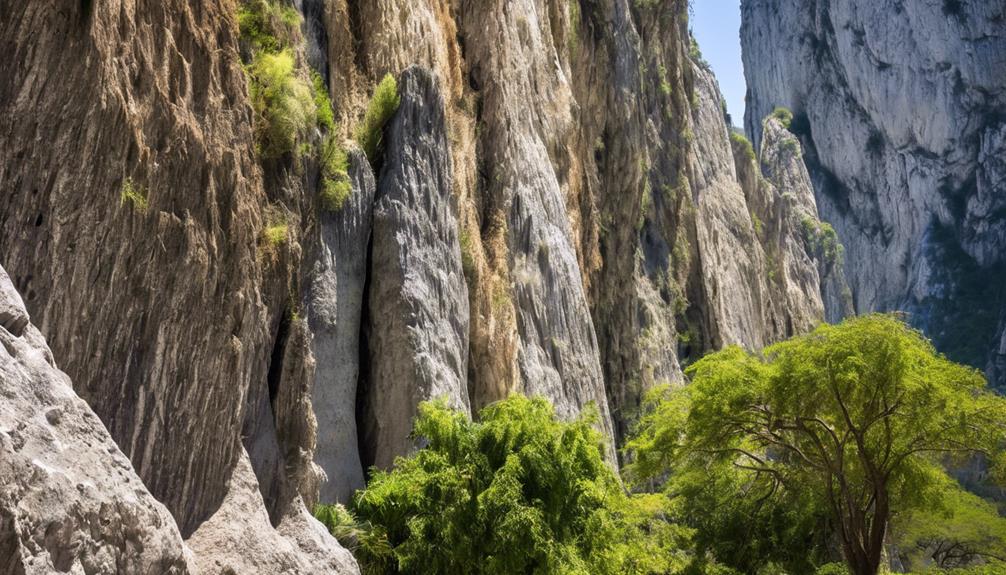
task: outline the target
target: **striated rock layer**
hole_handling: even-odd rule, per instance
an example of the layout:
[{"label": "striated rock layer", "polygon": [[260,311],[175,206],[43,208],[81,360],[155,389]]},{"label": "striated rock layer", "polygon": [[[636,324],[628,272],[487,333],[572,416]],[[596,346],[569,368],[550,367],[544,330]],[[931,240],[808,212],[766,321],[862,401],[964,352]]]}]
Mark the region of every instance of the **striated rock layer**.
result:
[{"label": "striated rock layer", "polygon": [[[841,254],[829,249],[799,142],[781,125],[768,121],[758,156],[730,132],[714,77],[690,52],[686,2],[530,0],[341,0],[292,2],[304,17],[301,33],[291,32],[296,78],[306,82],[313,67],[329,90],[338,127],[310,126],[296,136],[296,152],[266,159],[256,154],[247,80],[242,72],[234,1],[124,0],[66,5],[45,1],[1,4],[0,47],[8,55],[0,97],[0,254],[60,361],[153,495],[168,508],[203,572],[356,572],[352,560],[306,513],[316,501],[347,501],[372,463],[384,468],[416,446],[408,435],[418,402],[440,397],[469,414],[514,392],[545,396],[567,419],[593,408],[612,461],[648,387],[683,381],[682,366],[707,351],[732,343],[758,348],[845,312]],[[402,104],[383,133],[383,153],[367,161],[350,140],[374,87],[387,73],[397,77]],[[338,210],[322,209],[318,194],[324,171],[313,154],[324,137],[347,141],[351,195]]]},{"label": "striated rock layer", "polygon": [[40,574],[58,572],[87,573],[160,573],[177,575],[196,572],[177,526],[168,511],[149,492],[90,407],[74,393],[69,378],[54,365],[53,357],[40,332],[30,323],[28,315],[6,272],[0,267],[0,572],[11,575]]},{"label": "striated rock layer", "polygon": [[903,2],[898,0],[743,0],[742,44],[749,91],[746,126],[761,141],[761,120],[776,107],[791,107],[822,215],[833,224],[846,248],[846,270],[856,311],[906,310],[911,321],[925,330],[949,357],[985,369],[994,385],[1006,385],[1004,346],[1006,337],[1006,173],[1002,159],[1006,155],[1006,4],[986,1]]},{"label": "striated rock layer", "polygon": [[[203,2],[120,0],[108,2],[0,2],[0,47],[4,54],[0,99],[0,256],[59,362],[130,462],[147,490],[168,509],[180,534],[191,542],[203,572],[357,572],[352,559],[305,511],[317,498],[319,474],[313,461],[317,432],[311,401],[314,370],[310,331],[299,316],[300,223],[311,220],[301,209],[303,186],[283,169],[262,168],[256,157],[246,79],[239,55],[235,3],[229,0]],[[289,227],[289,236],[276,247],[262,240],[264,226]],[[129,572],[128,565],[100,565],[98,572]],[[60,567],[75,547],[60,541]],[[0,425],[10,430],[21,417],[4,415]],[[257,544],[244,550],[239,543],[251,537]]]}]

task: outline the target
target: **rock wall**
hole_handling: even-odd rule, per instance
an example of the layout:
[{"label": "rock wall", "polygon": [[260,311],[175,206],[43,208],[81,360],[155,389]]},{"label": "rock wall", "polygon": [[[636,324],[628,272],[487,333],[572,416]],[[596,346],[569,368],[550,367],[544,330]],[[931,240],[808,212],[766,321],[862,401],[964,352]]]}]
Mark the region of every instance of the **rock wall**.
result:
[{"label": "rock wall", "polygon": [[[0,256],[59,362],[126,456],[150,493],[171,512],[178,532],[197,548],[197,564],[209,572],[223,570],[241,537],[250,533],[258,543],[240,557],[238,572],[276,573],[276,565],[302,572],[356,572],[353,561],[305,510],[317,497],[318,473],[314,466],[315,425],[310,398],[314,366],[308,329],[296,318],[302,250],[297,240],[311,212],[302,210],[303,183],[292,170],[262,168],[256,158],[246,80],[240,61],[234,3],[166,1],[61,2],[0,3],[0,44],[7,57],[0,89],[0,222]],[[262,240],[262,229],[277,218],[290,223],[291,235],[275,250]],[[9,430],[21,417],[5,413],[0,425]],[[242,503],[241,513],[232,512],[234,499]],[[128,568],[100,566],[99,573]]]},{"label": "rock wall", "polygon": [[835,228],[846,249],[846,270],[856,311],[904,310],[950,358],[984,368],[995,385],[1004,385],[1003,357],[1006,262],[1006,192],[1002,159],[1006,153],[1006,26],[1006,7],[1002,2],[863,0],[743,0],[742,42],[748,87],[747,129],[761,141],[761,120],[779,106],[792,108],[821,213]]},{"label": "rock wall", "polygon": [[418,402],[443,398],[453,407],[470,413],[467,383],[468,295],[462,269],[457,223],[451,199],[452,179],[448,150],[443,96],[429,71],[415,66],[404,71],[399,79],[400,108],[387,130],[387,143],[375,199],[370,273],[369,312],[365,333],[369,355],[369,368],[361,406],[365,421],[361,446],[365,463],[388,469],[396,457],[414,449],[410,436]]},{"label": "rock wall", "polygon": [[[842,262],[826,248],[801,144],[783,126],[768,121],[759,155],[730,133],[714,77],[690,52],[686,1],[642,3],[631,0],[491,0],[476,2],[389,0],[297,0],[304,21],[293,50],[299,79],[313,68],[328,87],[338,128],[311,127],[297,139],[308,151],[333,136],[349,149],[351,196],[338,210],[321,209],[322,167],[307,153],[264,159],[256,151],[233,2],[87,2],[62,9],[52,0],[4,7],[0,46],[14,57],[9,81],[0,82],[0,159],[0,255],[67,370],[154,496],[169,509],[201,572],[356,572],[352,560],[307,513],[316,501],[347,501],[372,463],[384,468],[415,446],[408,436],[418,402],[439,397],[471,413],[514,392],[546,396],[564,417],[575,417],[592,405],[614,465],[617,446],[635,419],[642,394],[655,384],[683,382],[682,367],[706,351],[733,343],[758,348],[842,313]],[[351,141],[375,85],[388,73],[398,78],[401,105],[384,132],[383,154],[367,160]]]},{"label": "rock wall", "polygon": [[69,378],[54,365],[53,356],[40,332],[30,323],[28,315],[6,272],[0,267],[0,572],[12,575],[61,572],[111,573],[116,572],[182,574],[196,572],[171,514],[149,493],[94,412],[74,392]]}]

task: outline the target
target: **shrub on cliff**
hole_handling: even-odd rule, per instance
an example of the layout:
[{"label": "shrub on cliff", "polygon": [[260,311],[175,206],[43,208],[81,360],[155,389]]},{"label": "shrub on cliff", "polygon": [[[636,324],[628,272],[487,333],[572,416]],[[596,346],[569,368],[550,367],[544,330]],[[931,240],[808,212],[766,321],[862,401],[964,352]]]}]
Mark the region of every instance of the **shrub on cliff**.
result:
[{"label": "shrub on cliff", "polygon": [[292,52],[288,48],[278,53],[262,53],[256,56],[249,69],[252,106],[255,114],[254,124],[259,151],[265,158],[279,157],[294,150],[298,137],[316,122],[317,109],[311,87],[295,74],[295,64]]},{"label": "shrub on cliff", "polygon": [[396,79],[388,73],[377,86],[371,99],[364,117],[356,132],[356,139],[366,154],[371,163],[375,163],[382,145],[383,131],[386,124],[396,112],[400,104]]},{"label": "shrub on cliff", "polygon": [[794,118],[793,114],[789,109],[782,107],[776,107],[772,113],[771,116],[779,121],[785,129],[790,129]]},{"label": "shrub on cliff", "polygon": [[393,572],[501,574],[524,573],[660,574],[676,572],[685,565],[688,556],[681,550],[688,539],[688,531],[667,521],[667,498],[663,495],[627,496],[610,466],[603,460],[602,441],[590,415],[568,423],[559,421],[547,400],[516,396],[483,409],[478,423],[438,402],[421,404],[414,432],[427,445],[413,456],[398,459],[391,471],[375,471],[367,489],[357,494],[354,511],[360,519],[385,533],[395,559]]}]

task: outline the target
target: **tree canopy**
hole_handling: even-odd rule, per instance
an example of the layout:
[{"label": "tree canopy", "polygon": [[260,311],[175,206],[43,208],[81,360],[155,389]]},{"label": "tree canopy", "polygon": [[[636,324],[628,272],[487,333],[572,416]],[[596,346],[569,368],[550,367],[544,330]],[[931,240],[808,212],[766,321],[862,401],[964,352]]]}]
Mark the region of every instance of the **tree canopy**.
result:
[{"label": "tree canopy", "polygon": [[[637,435],[627,446],[633,460],[627,471],[638,481],[669,475],[668,490],[685,494],[695,509],[716,509],[710,520],[694,519],[699,539],[717,548],[718,559],[748,571],[750,557],[790,561],[812,525],[830,525],[852,574],[876,574],[892,517],[937,505],[946,492],[943,465],[980,454],[988,459],[992,472],[1000,476],[1004,466],[1002,444],[1006,434],[1006,401],[986,389],[984,378],[976,370],[952,363],[937,353],[926,339],[893,316],[875,314],[820,328],[753,354],[734,347],[709,355],[687,369],[693,383],[677,389],[663,388],[652,393]],[[723,537],[739,517],[766,519],[750,534],[764,537]],[[751,548],[758,545],[774,545],[774,553]],[[822,549],[825,541],[811,547]]]},{"label": "tree canopy", "polygon": [[375,471],[366,490],[358,493],[353,509],[359,520],[386,535],[393,557],[388,569],[369,572],[515,574],[524,573],[654,574],[678,572],[685,564],[688,531],[666,520],[667,497],[663,494],[629,496],[603,456],[602,436],[594,429],[596,415],[588,414],[570,423],[558,420],[550,403],[540,398],[529,399],[518,395],[483,409],[478,423],[438,402],[421,404],[413,433],[425,442],[425,447],[409,457],[399,457],[391,471]]}]

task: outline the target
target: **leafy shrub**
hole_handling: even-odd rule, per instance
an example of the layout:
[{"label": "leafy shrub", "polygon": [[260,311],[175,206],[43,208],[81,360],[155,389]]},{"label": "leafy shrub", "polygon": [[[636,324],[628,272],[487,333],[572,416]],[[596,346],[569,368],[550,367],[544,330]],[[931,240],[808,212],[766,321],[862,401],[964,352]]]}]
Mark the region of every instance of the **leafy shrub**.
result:
[{"label": "leafy shrub", "polygon": [[311,87],[295,74],[295,60],[291,50],[285,49],[276,53],[259,53],[248,70],[251,77],[251,97],[255,118],[255,131],[260,153],[267,158],[278,157],[293,151],[299,137],[316,122],[317,109]]},{"label": "leafy shrub", "polygon": [[791,127],[793,120],[793,113],[789,109],[782,107],[778,107],[772,112],[771,116],[779,121],[787,130]]},{"label": "leafy shrub", "polygon": [[319,504],[314,507],[313,514],[345,548],[355,555],[361,568],[362,575],[379,575],[393,570],[393,559],[392,550],[383,529],[374,526],[367,522],[360,522],[350,511],[340,504],[323,505]]},{"label": "leafy shrub", "polygon": [[242,41],[247,43],[253,52],[265,52],[274,53],[290,47],[296,43],[301,22],[300,13],[291,5],[281,5],[272,0],[247,0],[238,5],[238,20],[240,33]]},{"label": "leafy shrub", "polygon": [[334,114],[329,96],[327,87],[322,76],[313,70],[311,74],[314,93],[314,100],[317,113],[317,122],[319,126],[333,132],[336,127]]},{"label": "leafy shrub", "polygon": [[398,458],[392,471],[375,471],[367,489],[356,494],[355,510],[359,517],[386,532],[399,572],[499,574],[524,573],[672,573],[688,559],[680,549],[689,532],[665,520],[667,497],[660,495],[630,497],[624,493],[610,466],[603,460],[600,434],[593,428],[597,415],[588,415],[568,424],[558,420],[548,401],[515,396],[484,409],[477,424],[440,402],[422,403],[413,434],[424,439],[427,446],[408,458]]},{"label": "leafy shrub", "polygon": [[262,238],[268,248],[273,249],[283,245],[287,242],[289,230],[286,218],[280,215],[273,210],[267,210],[267,222],[265,227],[262,232]]},{"label": "leafy shrub", "polygon": [[363,120],[356,132],[356,138],[372,164],[376,162],[382,143],[383,131],[386,124],[396,112],[400,104],[400,97],[398,93],[397,83],[393,75],[387,74],[378,85],[370,101]]},{"label": "leafy shrub", "polygon": [[147,192],[142,186],[135,184],[131,178],[126,178],[123,183],[120,195],[120,206],[129,203],[135,209],[144,214],[148,208]]},{"label": "leafy shrub", "polygon": [[326,211],[335,212],[341,210],[345,202],[350,196],[352,192],[351,183],[348,176],[348,157],[333,134],[329,134],[324,140],[321,146],[321,163],[322,189],[320,195],[322,206]]},{"label": "leafy shrub", "polygon": [[844,249],[839,240],[836,232],[831,224],[825,222],[821,222],[814,218],[808,216],[801,219],[801,230],[803,238],[810,252],[817,257],[822,258],[829,266],[841,262],[844,253]]},{"label": "leafy shrub", "polygon": [[[848,566],[858,575],[875,574],[881,562],[887,529],[894,518],[931,507],[950,480],[940,465],[963,462],[978,453],[990,460],[993,477],[1002,480],[1006,467],[1002,430],[1006,424],[1006,400],[988,389],[979,371],[952,363],[937,353],[929,341],[893,316],[875,315],[850,319],[774,345],[755,356],[735,346],[709,355],[686,369],[692,384],[676,389],[658,389],[651,394],[637,435],[628,444],[635,458],[628,470],[637,478],[671,477],[666,490],[712,514],[684,513],[695,521],[697,542],[716,546],[717,556],[735,562],[748,549],[757,557],[771,551],[769,559],[792,563],[838,539]],[[805,568],[792,568],[791,572],[811,572]],[[750,572],[750,564],[735,566]]]},{"label": "leafy shrub", "polygon": [[730,140],[734,147],[734,149],[740,149],[746,159],[752,162],[756,162],[756,156],[752,144],[744,134],[734,131],[730,131]]}]

